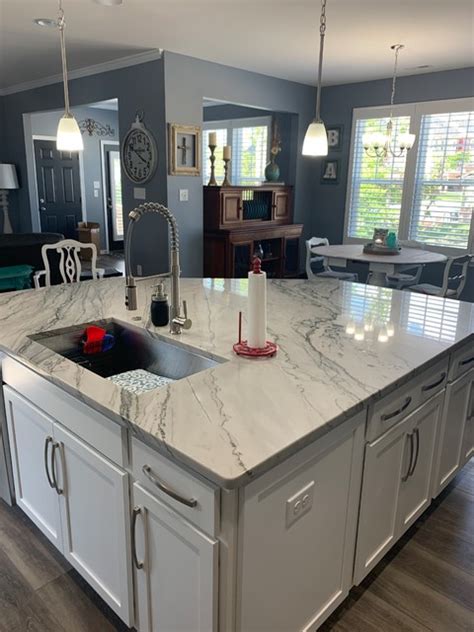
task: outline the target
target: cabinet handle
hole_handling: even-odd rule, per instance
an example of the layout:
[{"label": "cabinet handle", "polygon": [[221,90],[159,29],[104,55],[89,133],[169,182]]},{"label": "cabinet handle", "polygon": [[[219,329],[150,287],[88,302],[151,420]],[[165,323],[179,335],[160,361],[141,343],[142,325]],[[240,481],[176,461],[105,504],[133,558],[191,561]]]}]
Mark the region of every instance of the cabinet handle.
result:
[{"label": "cabinet handle", "polygon": [[407,438],[410,442],[410,455],[408,468],[406,474],[402,476],[402,482],[406,482],[409,478],[412,465],[413,457],[413,433],[411,433],[406,435]]},{"label": "cabinet handle", "polygon": [[460,362],[460,366],[464,366],[474,361],[474,356],[471,357]]},{"label": "cabinet handle", "polygon": [[54,486],[56,490],[58,495],[62,495],[65,490],[58,486],[56,475],[55,454],[57,448],[59,450],[60,456],[62,455],[61,446],[58,442],[54,442],[51,455],[52,475]]},{"label": "cabinet handle", "polygon": [[135,566],[140,571],[144,566],[144,562],[138,560],[137,556],[136,547],[136,526],[138,515],[142,514],[142,509],[138,506],[133,509],[132,516],[132,527],[131,525],[132,532],[132,555]]},{"label": "cabinet handle", "polygon": [[429,391],[438,386],[443,382],[446,377],[446,372],[443,372],[440,377],[437,381],[431,384],[422,386],[422,391],[425,392]]},{"label": "cabinet handle", "polygon": [[54,489],[55,487],[53,479],[51,477],[48,465],[48,453],[49,445],[53,442],[53,438],[51,436],[47,436],[45,440],[44,449],[44,464],[47,478],[49,486]]},{"label": "cabinet handle", "polygon": [[419,436],[419,429],[417,428],[416,427],[412,434],[415,436],[416,440],[416,444],[415,455],[413,461],[413,463],[408,473],[408,476],[412,476],[414,474],[417,464],[419,456],[420,441]]},{"label": "cabinet handle", "polygon": [[147,476],[152,483],[157,486],[160,490],[174,499],[179,502],[189,507],[194,508],[197,506],[197,500],[192,498],[191,499],[185,498],[158,479],[149,466],[145,464],[142,469],[143,473]]},{"label": "cabinet handle", "polygon": [[412,396],[408,396],[410,397],[407,397],[403,405],[398,409],[397,410],[390,413],[385,414],[381,416],[382,421],[386,421],[391,419],[401,414],[410,404],[412,400]]}]

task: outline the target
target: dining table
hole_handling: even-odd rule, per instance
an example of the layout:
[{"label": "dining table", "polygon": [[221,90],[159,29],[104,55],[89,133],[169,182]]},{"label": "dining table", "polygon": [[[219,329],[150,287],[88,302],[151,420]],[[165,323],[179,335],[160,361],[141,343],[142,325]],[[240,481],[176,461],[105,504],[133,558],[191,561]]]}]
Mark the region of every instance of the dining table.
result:
[{"label": "dining table", "polygon": [[356,262],[368,265],[369,273],[368,284],[382,286],[388,285],[386,275],[406,271],[424,265],[447,262],[447,257],[442,254],[423,249],[407,247],[402,247],[397,254],[371,254],[363,252],[364,244],[343,244],[339,245],[316,246],[311,249],[312,254],[324,257],[326,265],[346,268],[348,262]]}]

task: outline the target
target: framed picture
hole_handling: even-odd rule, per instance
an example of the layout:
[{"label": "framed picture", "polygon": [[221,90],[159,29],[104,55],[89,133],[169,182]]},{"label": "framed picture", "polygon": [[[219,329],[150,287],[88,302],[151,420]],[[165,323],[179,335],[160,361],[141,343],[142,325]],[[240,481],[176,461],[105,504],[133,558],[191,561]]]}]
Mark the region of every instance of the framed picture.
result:
[{"label": "framed picture", "polygon": [[201,176],[201,128],[197,126],[175,124],[171,123],[169,126],[169,175]]},{"label": "framed picture", "polygon": [[336,125],[327,128],[328,146],[329,151],[339,151],[342,149],[342,145],[343,125]]},{"label": "framed picture", "polygon": [[339,160],[327,159],[322,161],[321,183],[338,184],[339,180]]}]

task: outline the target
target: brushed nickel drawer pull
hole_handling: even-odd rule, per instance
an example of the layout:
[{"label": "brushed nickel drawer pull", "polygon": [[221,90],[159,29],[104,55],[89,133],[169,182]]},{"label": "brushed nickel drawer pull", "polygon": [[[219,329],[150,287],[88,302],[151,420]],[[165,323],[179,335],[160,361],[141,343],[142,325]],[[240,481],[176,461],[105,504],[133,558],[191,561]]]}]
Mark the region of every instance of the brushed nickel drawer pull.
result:
[{"label": "brushed nickel drawer pull", "polygon": [[48,483],[52,489],[55,489],[54,481],[51,477],[48,464],[48,453],[49,445],[53,442],[53,438],[51,436],[47,436],[45,440],[44,449],[44,463],[46,475],[48,482]]},{"label": "brushed nickel drawer pull", "polygon": [[406,482],[408,480],[412,466],[413,456],[414,447],[413,442],[413,433],[411,433],[406,435],[407,439],[409,439],[410,443],[410,455],[409,462],[406,474],[402,476],[402,482]]},{"label": "brushed nickel drawer pull", "polygon": [[390,413],[385,414],[381,416],[382,421],[386,421],[391,419],[401,414],[401,413],[405,411],[410,404],[412,400],[412,396],[408,396],[405,401],[403,405],[398,409],[397,410]]},{"label": "brushed nickel drawer pull", "polygon": [[471,356],[471,357],[460,362],[460,366],[464,366],[474,361],[474,356]]},{"label": "brushed nickel drawer pull", "polygon": [[446,372],[443,372],[440,377],[437,381],[431,384],[422,386],[422,392],[426,392],[431,390],[442,384],[442,383],[446,377]]},{"label": "brushed nickel drawer pull", "polygon": [[142,469],[143,473],[148,477],[151,482],[155,485],[164,493],[168,495],[177,501],[191,508],[195,508],[197,505],[197,500],[193,498],[189,499],[182,496],[178,493],[159,480],[153,472],[150,466],[145,464]]},{"label": "brushed nickel drawer pull", "polygon": [[133,509],[132,516],[132,524],[131,528],[132,532],[132,555],[135,566],[140,571],[144,566],[144,562],[138,560],[136,548],[136,529],[137,517],[142,513],[142,509],[138,506]]},{"label": "brushed nickel drawer pull", "polygon": [[63,495],[64,490],[58,486],[57,478],[56,476],[55,453],[58,448],[60,456],[61,458],[61,446],[58,442],[54,442],[51,455],[52,475],[53,482],[58,495]]}]

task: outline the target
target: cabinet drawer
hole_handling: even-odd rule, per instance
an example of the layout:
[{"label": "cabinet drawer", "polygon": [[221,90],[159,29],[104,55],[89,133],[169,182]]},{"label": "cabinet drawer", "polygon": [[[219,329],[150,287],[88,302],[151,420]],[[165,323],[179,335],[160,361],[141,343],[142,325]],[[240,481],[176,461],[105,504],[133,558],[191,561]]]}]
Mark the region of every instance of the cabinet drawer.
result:
[{"label": "cabinet drawer", "polygon": [[450,364],[448,380],[451,382],[455,380],[464,373],[474,366],[474,342],[471,342],[456,352],[452,354],[451,359],[451,364]]},{"label": "cabinet drawer", "polygon": [[210,535],[215,535],[218,527],[219,513],[219,489],[211,484],[189,474],[163,456],[136,439],[132,437],[132,464],[134,479],[161,501],[165,502],[181,515]]},{"label": "cabinet drawer", "polygon": [[369,407],[369,413],[367,433],[367,441],[373,441],[403,419],[430,398],[442,390],[446,386],[448,375],[448,358],[442,360],[409,383]]}]

